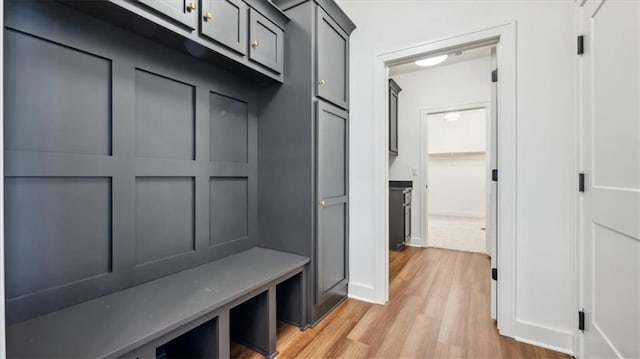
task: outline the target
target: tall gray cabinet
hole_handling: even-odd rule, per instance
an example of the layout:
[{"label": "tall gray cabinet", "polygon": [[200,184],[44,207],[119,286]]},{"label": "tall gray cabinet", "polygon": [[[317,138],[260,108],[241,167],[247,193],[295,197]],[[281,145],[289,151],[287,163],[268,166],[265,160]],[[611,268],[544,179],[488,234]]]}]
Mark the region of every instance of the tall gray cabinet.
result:
[{"label": "tall gray cabinet", "polygon": [[264,89],[258,132],[259,139],[258,192],[260,246],[308,256],[311,260],[307,273],[307,321],[312,326],[346,297],[348,280],[348,175],[349,103],[348,92],[349,36],[356,27],[333,1],[274,0],[291,20],[285,32],[285,81],[280,87]]}]

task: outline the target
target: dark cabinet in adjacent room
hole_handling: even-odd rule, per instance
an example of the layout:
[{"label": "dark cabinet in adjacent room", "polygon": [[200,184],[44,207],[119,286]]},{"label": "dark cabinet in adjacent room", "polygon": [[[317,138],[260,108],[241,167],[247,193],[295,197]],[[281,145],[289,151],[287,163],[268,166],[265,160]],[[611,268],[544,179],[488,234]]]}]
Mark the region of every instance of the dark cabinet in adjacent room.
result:
[{"label": "dark cabinet in adjacent room", "polygon": [[400,250],[405,248],[406,244],[410,242],[411,238],[411,208],[412,186],[412,181],[389,181],[389,250]]},{"label": "dark cabinet in adjacent room", "polygon": [[398,116],[399,102],[398,100],[399,94],[402,90],[398,84],[391,78],[389,81],[389,92],[388,101],[389,117],[389,154],[394,156],[398,156]]}]

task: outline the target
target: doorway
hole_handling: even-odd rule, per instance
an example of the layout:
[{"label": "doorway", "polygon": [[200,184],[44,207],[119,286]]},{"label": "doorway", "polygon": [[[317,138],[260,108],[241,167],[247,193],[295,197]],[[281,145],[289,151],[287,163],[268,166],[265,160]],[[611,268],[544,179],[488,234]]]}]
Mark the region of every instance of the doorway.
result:
[{"label": "doorway", "polygon": [[490,203],[495,198],[491,186],[491,176],[490,157],[495,154],[490,148],[491,140],[496,137],[491,132],[490,106],[486,104],[481,107],[474,105],[459,106],[443,110],[423,110],[420,117],[423,127],[421,152],[422,182],[426,185],[421,189],[424,212],[421,218],[425,246],[491,255],[490,233],[494,230],[490,219],[495,216],[495,204]]},{"label": "doorway", "polygon": [[[496,153],[492,142],[496,138],[491,113],[492,103],[497,103],[492,88],[492,72],[495,68],[495,44],[456,49],[444,54],[429,55],[411,62],[389,66],[389,222],[390,280],[396,277],[398,251],[406,246],[435,248],[476,253],[483,259],[484,266],[490,266],[487,258],[495,244],[495,222],[490,220],[496,216],[495,192],[498,188],[491,186],[491,170],[497,161],[489,161]],[[491,277],[484,275],[480,277],[488,286]],[[478,269],[488,275],[490,269]]]},{"label": "doorway", "polygon": [[[492,282],[492,302],[501,302],[496,314],[498,329],[502,335],[514,336],[515,270],[516,184],[516,110],[515,23],[510,23],[463,35],[417,45],[378,55],[375,60],[374,80],[381,85],[374,87],[374,95],[376,106],[374,113],[374,141],[376,148],[374,155],[374,186],[378,195],[374,200],[375,233],[379,233],[374,239],[374,253],[375,259],[373,296],[376,302],[383,303],[389,301],[389,177],[389,110],[387,98],[389,89],[389,68],[398,65],[405,64],[424,58],[485,46],[496,45],[496,63],[500,71],[500,81],[496,89],[500,102],[495,109],[498,116],[501,120],[497,125],[497,142],[501,144],[496,153],[500,164],[500,195],[497,199],[498,205],[496,232],[498,237],[502,238],[492,250],[492,261],[496,258],[495,268],[500,277],[500,282]],[[398,151],[402,151],[401,143]],[[499,251],[500,257],[495,256]]]}]

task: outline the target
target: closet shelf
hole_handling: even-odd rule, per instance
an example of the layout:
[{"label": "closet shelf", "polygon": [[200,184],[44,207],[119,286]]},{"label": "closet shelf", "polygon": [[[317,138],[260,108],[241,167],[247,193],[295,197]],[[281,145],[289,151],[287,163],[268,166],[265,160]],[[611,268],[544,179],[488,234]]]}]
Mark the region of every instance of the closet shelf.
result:
[{"label": "closet shelf", "polygon": [[441,158],[450,157],[470,156],[479,155],[483,155],[487,153],[484,151],[476,151],[474,152],[449,152],[429,153],[428,156],[431,157]]}]

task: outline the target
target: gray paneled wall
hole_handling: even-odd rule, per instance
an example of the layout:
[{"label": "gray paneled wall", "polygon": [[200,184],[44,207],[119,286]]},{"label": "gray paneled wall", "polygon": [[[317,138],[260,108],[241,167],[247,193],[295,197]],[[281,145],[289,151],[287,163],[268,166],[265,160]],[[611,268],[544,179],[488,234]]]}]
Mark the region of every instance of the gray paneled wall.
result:
[{"label": "gray paneled wall", "polygon": [[6,8],[5,119],[5,181],[7,308],[8,322],[14,323],[222,257],[257,245],[257,95],[254,84],[249,80],[227,72],[56,3],[8,3]]}]

